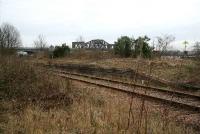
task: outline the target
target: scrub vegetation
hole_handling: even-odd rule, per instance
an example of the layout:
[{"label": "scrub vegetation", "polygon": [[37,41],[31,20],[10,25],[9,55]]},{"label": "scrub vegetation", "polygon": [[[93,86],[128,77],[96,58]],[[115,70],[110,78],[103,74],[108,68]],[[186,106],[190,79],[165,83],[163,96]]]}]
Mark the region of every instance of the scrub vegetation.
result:
[{"label": "scrub vegetation", "polygon": [[[0,68],[0,88],[1,98],[0,102],[1,108],[0,132],[3,133],[79,133],[160,133],[173,133],[188,134],[197,133],[190,127],[179,124],[173,120],[173,115],[170,110],[163,107],[156,108],[154,105],[148,102],[143,103],[144,101],[136,97],[133,98],[125,94],[110,91],[110,90],[85,84],[77,82],[73,82],[67,79],[61,79],[46,71],[41,67],[37,67],[33,64],[22,58],[10,57],[1,57]],[[135,102],[130,105],[131,101]],[[130,114],[130,106],[132,111]]]}]

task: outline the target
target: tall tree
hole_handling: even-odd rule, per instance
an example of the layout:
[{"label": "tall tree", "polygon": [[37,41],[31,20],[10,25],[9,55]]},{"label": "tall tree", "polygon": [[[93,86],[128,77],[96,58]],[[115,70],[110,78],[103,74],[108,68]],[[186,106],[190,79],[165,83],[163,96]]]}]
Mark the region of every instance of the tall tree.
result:
[{"label": "tall tree", "polygon": [[196,41],[198,42],[195,42],[195,45],[193,47],[193,51],[195,51],[196,56],[199,57],[200,57],[200,42]]},{"label": "tall tree", "polygon": [[130,38],[127,36],[123,36],[119,38],[118,38],[117,42],[115,42],[114,50],[115,54],[118,54],[122,56],[123,57],[129,57],[131,54],[131,48],[132,42],[131,38]]},{"label": "tall tree", "polygon": [[159,36],[155,39],[157,39],[157,43],[156,43],[158,50],[160,54],[160,57],[166,52],[170,44],[174,41],[175,41],[175,37],[172,35],[162,35],[164,36]]},{"label": "tall tree", "polygon": [[39,34],[37,38],[34,42],[34,46],[39,49],[41,50],[45,50],[43,49],[47,48],[47,43],[43,35],[41,33],[40,36]]},{"label": "tall tree", "polygon": [[0,48],[3,49],[7,49],[20,47],[22,44],[20,34],[18,30],[12,25],[8,23],[3,23],[0,28]]},{"label": "tall tree", "polygon": [[151,57],[152,52],[152,48],[150,47],[148,42],[151,41],[149,40],[151,39],[146,36],[142,37],[141,36],[137,38],[134,42],[135,45],[133,46],[135,46],[134,51],[135,55],[138,56],[145,58],[147,58]]}]

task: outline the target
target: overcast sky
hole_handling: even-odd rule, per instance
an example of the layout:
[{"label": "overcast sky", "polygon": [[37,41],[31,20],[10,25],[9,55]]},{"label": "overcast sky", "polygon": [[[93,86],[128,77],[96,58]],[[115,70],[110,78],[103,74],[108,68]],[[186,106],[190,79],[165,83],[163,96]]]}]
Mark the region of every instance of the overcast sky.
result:
[{"label": "overcast sky", "polygon": [[0,24],[7,22],[13,24],[20,31],[24,46],[32,46],[34,41],[39,34],[43,34],[45,36],[48,43],[55,45],[65,42],[69,44],[77,39],[81,35],[87,41],[98,38],[103,39],[112,44],[117,38],[123,35],[134,36],[135,38],[141,35],[147,35],[152,39],[163,34],[171,34],[176,37],[176,41],[172,44],[174,49],[178,48],[183,49],[182,41],[185,40],[189,41],[191,46],[194,41],[200,41],[200,0],[0,0]]}]

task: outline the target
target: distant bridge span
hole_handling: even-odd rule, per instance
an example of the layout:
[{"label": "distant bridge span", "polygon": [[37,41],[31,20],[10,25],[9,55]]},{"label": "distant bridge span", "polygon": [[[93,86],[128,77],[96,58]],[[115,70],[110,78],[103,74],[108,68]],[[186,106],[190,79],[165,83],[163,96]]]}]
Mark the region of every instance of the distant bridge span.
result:
[{"label": "distant bridge span", "polygon": [[29,54],[32,54],[37,52],[41,50],[37,48],[31,48],[23,47],[19,47],[21,48],[16,48],[17,51],[21,51],[26,52]]},{"label": "distant bridge span", "polygon": [[114,45],[115,44],[110,44],[107,42],[101,39],[94,39],[96,40],[92,40],[88,42],[72,42],[72,48],[87,49],[97,49],[106,50],[113,49]]}]

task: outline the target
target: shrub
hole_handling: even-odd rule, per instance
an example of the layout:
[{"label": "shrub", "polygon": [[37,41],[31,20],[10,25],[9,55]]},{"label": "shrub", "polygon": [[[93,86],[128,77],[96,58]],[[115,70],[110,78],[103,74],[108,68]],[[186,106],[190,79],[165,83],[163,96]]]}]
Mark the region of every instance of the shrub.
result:
[{"label": "shrub", "polygon": [[18,59],[11,57],[0,57],[0,91],[4,94],[4,98],[11,99],[19,99],[19,98],[24,100],[33,99],[37,99],[51,95],[59,92],[59,85],[55,82],[54,81],[53,77],[51,77],[47,71],[41,69],[34,66],[29,63],[22,61],[22,59]]},{"label": "shrub", "polygon": [[137,56],[135,57],[140,56],[144,58],[151,58],[152,54],[152,50],[154,50],[149,46],[148,41],[151,39],[146,36],[143,37],[138,37],[134,42],[134,55]]},{"label": "shrub", "polygon": [[70,53],[70,49],[67,45],[66,47],[66,44],[62,44],[62,46],[56,46],[54,51],[53,52],[53,56],[54,58],[63,57]]},{"label": "shrub", "polygon": [[132,42],[130,38],[127,36],[123,36],[116,41],[118,42],[115,42],[115,45],[114,50],[115,54],[118,54],[123,57],[129,57],[131,54],[131,46]]}]

